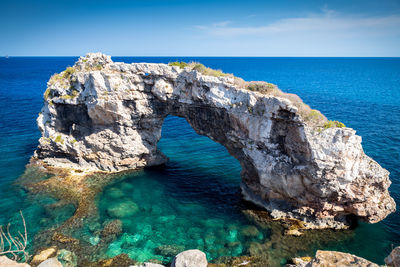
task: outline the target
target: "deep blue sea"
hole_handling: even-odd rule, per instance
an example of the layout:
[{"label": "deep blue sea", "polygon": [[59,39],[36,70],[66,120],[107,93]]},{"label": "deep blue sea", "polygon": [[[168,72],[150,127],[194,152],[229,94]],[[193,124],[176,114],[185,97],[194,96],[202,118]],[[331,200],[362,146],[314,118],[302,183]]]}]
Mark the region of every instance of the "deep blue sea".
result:
[{"label": "deep blue sea", "polygon": [[[165,167],[140,171],[129,175],[123,180],[108,186],[100,196],[98,202],[101,220],[112,218],[112,207],[125,203],[133,203],[142,208],[140,212],[123,220],[123,235],[112,242],[104,256],[110,257],[123,252],[135,259],[144,260],[155,258],[165,262],[171,259],[169,254],[161,249],[171,244],[171,239],[176,249],[201,248],[211,260],[227,255],[235,256],[249,254],[250,248],[257,242],[266,242],[270,237],[268,230],[255,226],[240,211],[240,165],[223,147],[207,138],[196,134],[183,118],[168,117],[164,123],[160,148],[171,160]],[[229,58],[207,57],[113,57],[113,61],[167,63],[173,61],[198,61],[209,67],[222,70],[248,80],[261,80],[276,84],[283,91],[297,94],[311,107],[320,110],[329,120],[338,120],[355,129],[362,138],[365,152],[390,172],[391,185],[390,190],[392,196],[400,205],[400,58]],[[0,224],[17,223],[19,210],[23,211],[27,222],[30,239],[41,229],[52,223],[62,223],[74,210],[50,211],[44,207],[45,201],[35,200],[13,183],[23,172],[36,147],[40,133],[36,125],[36,118],[43,104],[43,95],[47,81],[51,75],[73,65],[78,57],[12,57],[0,59]],[[361,224],[346,238],[332,242],[316,242],[299,254],[312,254],[317,249],[333,249],[352,253],[381,264],[393,246],[400,246],[400,212],[396,212],[381,222],[373,225]],[[283,249],[291,253],[276,252],[277,257],[286,257],[297,250],[289,245]],[[93,240],[89,232],[85,238]]]}]

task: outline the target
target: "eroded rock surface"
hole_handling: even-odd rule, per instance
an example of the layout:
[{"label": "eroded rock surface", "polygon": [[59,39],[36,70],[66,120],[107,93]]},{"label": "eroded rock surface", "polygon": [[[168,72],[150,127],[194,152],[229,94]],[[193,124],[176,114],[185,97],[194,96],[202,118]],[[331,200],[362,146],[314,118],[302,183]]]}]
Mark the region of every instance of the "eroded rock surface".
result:
[{"label": "eroded rock surface", "polygon": [[216,77],[204,75],[194,70],[182,69],[164,64],[136,63],[129,64],[113,62],[109,56],[97,53],[81,57],[73,67],[51,78],[46,91],[44,105],[37,121],[42,135],[33,159],[51,166],[66,168],[80,172],[100,171],[113,172],[161,164],[168,160],[157,148],[164,119],[169,115],[184,117],[197,133],[208,137],[226,147],[230,154],[238,160],[242,167],[242,190],[245,198],[266,208],[274,218],[293,218],[302,220],[305,228],[344,228],[348,226],[348,215],[352,214],[370,223],[378,222],[395,210],[395,204],[389,193],[389,173],[362,151],[361,138],[351,128],[336,128],[322,129],[310,124],[307,119],[289,99],[247,90],[239,87],[232,76]]},{"label": "eroded rock surface", "polygon": [[300,258],[296,258],[295,265],[285,265],[289,267],[291,266],[298,267],[334,267],[338,266],[349,267],[378,267],[380,266],[363,258],[350,254],[341,252],[333,251],[324,251],[318,250],[314,258],[309,261]]}]

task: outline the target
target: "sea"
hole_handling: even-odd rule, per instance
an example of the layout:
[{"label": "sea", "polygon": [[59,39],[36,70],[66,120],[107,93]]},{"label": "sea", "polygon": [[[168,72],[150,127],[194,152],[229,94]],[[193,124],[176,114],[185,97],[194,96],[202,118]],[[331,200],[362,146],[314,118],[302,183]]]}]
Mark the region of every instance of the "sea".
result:
[{"label": "sea", "polygon": [[[394,246],[400,245],[400,212],[393,213],[381,222],[374,224],[359,223],[356,228],[348,231],[323,231],[303,237],[284,237],[279,227],[264,226],[256,223],[241,211],[248,206],[241,198],[239,186],[241,168],[237,160],[228,154],[225,148],[206,137],[198,135],[183,118],[168,116],[164,123],[159,147],[171,160],[164,166],[136,171],[105,187],[96,200],[100,225],[118,216],[122,216],[123,233],[107,245],[106,249],[98,252],[98,258],[105,258],[124,253],[141,262],[153,259],[167,264],[176,253],[185,249],[198,248],[205,252],[209,261],[215,262],[222,257],[262,254],[268,255],[275,265],[283,265],[295,256],[313,256],[317,249],[349,252],[380,264]],[[297,94],[311,107],[320,110],[329,120],[337,120],[356,130],[361,137],[364,151],[390,172],[391,185],[389,189],[398,206],[400,198],[400,58],[361,58],[253,57],[112,57],[113,61],[166,63],[174,61],[197,61],[209,67],[233,74],[246,80],[266,81],[277,85],[282,91]],[[27,250],[31,252],[40,245],[33,242],[37,234],[49,227],[61,224],[73,214],[74,207],[49,208],[49,203],[57,201],[46,196],[33,196],[16,183],[37,146],[40,133],[36,124],[36,119],[43,105],[43,94],[50,76],[74,64],[78,57],[1,57],[0,62],[0,225],[11,224],[13,231],[22,230],[20,210],[26,221],[29,240]],[[88,227],[80,237],[84,242],[95,245],[101,239]],[[139,208],[133,213],[115,214],[121,203]]]}]

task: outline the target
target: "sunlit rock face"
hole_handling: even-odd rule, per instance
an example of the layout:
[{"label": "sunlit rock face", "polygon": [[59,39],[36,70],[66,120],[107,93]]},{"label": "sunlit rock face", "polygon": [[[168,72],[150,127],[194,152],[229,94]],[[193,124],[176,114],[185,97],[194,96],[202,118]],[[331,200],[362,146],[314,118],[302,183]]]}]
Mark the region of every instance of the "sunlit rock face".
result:
[{"label": "sunlit rock face", "polygon": [[232,76],[216,77],[204,75],[194,70],[182,69],[164,64],[136,63],[129,64],[113,62],[109,56],[97,53],[81,57],[73,67],[50,79],[45,96],[44,106],[37,120],[42,136],[33,158],[50,166],[89,171],[106,171],[113,172],[162,164],[168,159],[157,148],[164,119],[169,115],[184,117],[198,134],[204,135],[221,144],[239,161],[242,167],[242,191],[245,198],[269,210],[274,218],[294,218],[302,220],[304,228],[346,228],[349,223],[348,219],[351,214],[371,223],[378,222],[395,210],[395,203],[388,193],[389,173],[373,160],[364,154],[361,144],[361,137],[356,135],[354,130],[349,128],[331,128],[324,130],[313,128],[300,116],[296,107],[287,99],[238,88]]}]

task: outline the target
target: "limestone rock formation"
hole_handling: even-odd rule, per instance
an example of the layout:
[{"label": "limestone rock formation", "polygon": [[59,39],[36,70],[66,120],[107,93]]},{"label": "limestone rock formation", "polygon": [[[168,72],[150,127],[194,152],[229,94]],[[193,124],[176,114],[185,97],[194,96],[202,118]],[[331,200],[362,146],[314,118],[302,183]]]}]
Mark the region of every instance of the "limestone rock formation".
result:
[{"label": "limestone rock formation", "polygon": [[76,64],[50,79],[44,97],[44,106],[37,120],[42,135],[33,159],[45,165],[59,167],[86,173],[99,171],[112,172],[163,164],[167,159],[157,148],[163,122],[167,115],[183,116],[198,134],[207,136],[226,147],[230,154],[238,160],[242,167],[242,190],[245,198],[266,208],[274,218],[294,218],[304,221],[304,228],[347,228],[349,215],[354,215],[369,223],[378,222],[395,210],[395,204],[389,193],[389,173],[364,153],[361,144],[361,137],[356,135],[354,129],[333,127],[326,129],[315,126],[310,119],[315,113],[304,114],[295,102],[299,99],[292,95],[287,97],[247,90],[232,75],[217,77],[205,75],[195,70],[162,64],[138,63],[127,64],[112,61],[110,57],[99,53],[93,53],[80,58]]}]

